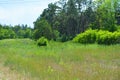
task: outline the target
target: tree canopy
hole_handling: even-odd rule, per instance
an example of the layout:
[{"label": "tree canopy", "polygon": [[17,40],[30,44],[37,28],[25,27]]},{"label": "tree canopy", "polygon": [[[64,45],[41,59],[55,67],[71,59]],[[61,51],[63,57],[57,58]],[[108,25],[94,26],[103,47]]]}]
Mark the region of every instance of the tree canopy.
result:
[{"label": "tree canopy", "polygon": [[[42,18],[44,18],[48,23],[51,27],[52,30],[51,31],[57,30],[60,33],[59,36],[61,40],[65,41],[73,39],[76,35],[83,32],[89,28],[94,29],[103,30],[107,30],[111,32],[112,32],[116,31],[119,27],[120,23],[120,0],[59,0],[58,2],[54,3],[50,3],[48,6],[48,8],[44,9],[43,13],[38,18],[35,22],[35,23],[41,21]],[[36,30],[36,26],[34,26],[35,31],[40,28],[38,28]]]},{"label": "tree canopy", "polygon": [[55,40],[65,41],[72,40],[76,35],[84,32],[88,29],[90,28],[94,30],[94,29],[101,30],[106,30],[112,32],[116,32],[114,31],[120,30],[120,0],[60,0],[56,2],[48,4],[48,8],[44,9],[44,10],[36,20],[35,22],[34,20],[34,29],[31,28],[26,25],[20,25],[12,26],[4,25],[0,25],[0,39],[13,38],[30,38],[39,39],[40,37],[44,37],[50,40],[52,39]]}]

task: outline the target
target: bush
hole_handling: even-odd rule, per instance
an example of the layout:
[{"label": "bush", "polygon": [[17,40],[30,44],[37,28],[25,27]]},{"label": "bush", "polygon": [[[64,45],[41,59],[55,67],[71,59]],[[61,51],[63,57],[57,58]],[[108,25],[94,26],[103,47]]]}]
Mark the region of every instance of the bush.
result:
[{"label": "bush", "polygon": [[120,32],[116,32],[118,31],[111,33],[113,32],[105,31],[101,31],[101,30],[97,33],[97,37],[96,42],[99,44],[104,44],[108,45],[120,43]]},{"label": "bush", "polygon": [[114,39],[115,44],[120,43],[120,31],[117,31],[113,33]]},{"label": "bush", "polygon": [[37,45],[40,46],[47,46],[48,44],[48,40],[44,37],[42,37],[37,40]]},{"label": "bush", "polygon": [[95,43],[96,39],[96,36],[97,30],[90,30],[92,29],[85,31],[85,32],[78,35],[72,40],[75,42],[77,42],[85,44],[88,43]]},{"label": "bush", "polygon": [[99,44],[106,44],[107,45],[114,44],[114,37],[113,33],[108,31],[104,31],[100,30],[97,34],[97,37],[96,42]]},{"label": "bush", "polygon": [[99,44],[103,44],[107,45],[116,44],[120,43],[120,31],[112,32],[100,30],[101,31],[93,30],[89,30],[85,31],[85,32],[78,35],[73,39],[74,42],[83,43],[83,44],[90,43],[95,43],[95,42]]}]

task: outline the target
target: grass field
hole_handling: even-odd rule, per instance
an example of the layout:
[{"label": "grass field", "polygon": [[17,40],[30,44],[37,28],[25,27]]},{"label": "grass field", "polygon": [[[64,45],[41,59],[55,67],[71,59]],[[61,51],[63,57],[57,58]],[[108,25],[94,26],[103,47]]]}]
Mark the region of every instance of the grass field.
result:
[{"label": "grass field", "polygon": [[107,46],[103,45],[91,44],[85,45],[69,42],[62,43],[58,42],[54,42],[50,41],[48,46],[44,47],[38,47],[35,43],[35,42],[29,39],[7,39],[5,40],[0,40],[0,62],[4,63],[4,66],[6,66],[10,68],[12,70],[19,72],[20,74],[24,74],[27,78],[27,80],[120,80],[120,45],[113,45]]}]

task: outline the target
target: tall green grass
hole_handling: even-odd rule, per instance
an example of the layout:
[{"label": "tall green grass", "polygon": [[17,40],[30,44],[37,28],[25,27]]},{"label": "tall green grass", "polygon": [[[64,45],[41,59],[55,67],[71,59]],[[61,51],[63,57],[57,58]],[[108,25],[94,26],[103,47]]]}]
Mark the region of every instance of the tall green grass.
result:
[{"label": "tall green grass", "polygon": [[15,70],[21,73],[22,74],[26,74],[24,75],[29,76],[29,79],[27,80],[34,80],[33,78],[37,78],[35,80],[119,80],[120,78],[120,45],[113,45],[107,46],[103,45],[91,44],[84,45],[76,43],[68,42],[65,43],[57,42],[50,41],[48,46],[37,47],[36,42],[29,39],[9,39],[7,40],[1,40],[0,43],[0,60],[4,62],[4,65],[10,67],[11,70]]}]

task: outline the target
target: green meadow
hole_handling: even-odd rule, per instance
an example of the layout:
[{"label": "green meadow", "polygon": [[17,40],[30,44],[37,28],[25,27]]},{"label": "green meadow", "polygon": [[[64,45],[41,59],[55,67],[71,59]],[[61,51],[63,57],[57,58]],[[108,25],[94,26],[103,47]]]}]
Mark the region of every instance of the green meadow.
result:
[{"label": "green meadow", "polygon": [[26,76],[28,80],[119,80],[120,78],[120,44],[115,45],[111,45],[107,46],[105,45],[91,44],[82,45],[84,44],[75,43],[71,42],[72,41],[61,43],[63,42],[59,42],[49,41],[49,45],[48,46],[44,46],[38,47],[35,41],[28,39],[7,39],[3,40],[0,40],[0,62],[2,62],[5,67],[9,67],[12,71],[16,71],[21,74]]}]

